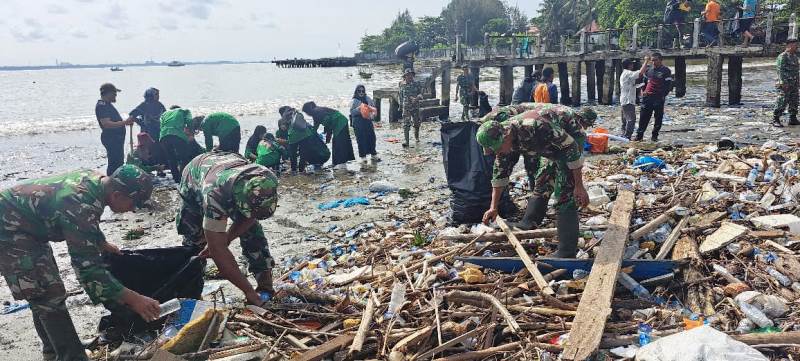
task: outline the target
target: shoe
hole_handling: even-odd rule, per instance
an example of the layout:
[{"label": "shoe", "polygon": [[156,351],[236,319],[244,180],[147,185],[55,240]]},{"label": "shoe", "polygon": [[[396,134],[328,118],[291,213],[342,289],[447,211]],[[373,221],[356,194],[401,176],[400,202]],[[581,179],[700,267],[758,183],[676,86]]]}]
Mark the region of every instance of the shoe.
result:
[{"label": "shoe", "polygon": [[512,223],[511,226],[520,230],[530,230],[538,228],[544,218],[547,208],[548,199],[539,196],[529,198],[526,210],[523,217],[520,222]]},{"label": "shoe", "polygon": [[800,122],[798,122],[797,115],[795,114],[790,114],[790,119],[788,123],[790,125],[800,125]]},{"label": "shoe", "polygon": [[403,147],[406,148],[409,146],[410,134],[410,129],[406,128],[404,130],[404,137],[405,141],[402,144]]},{"label": "shoe", "polygon": [[637,134],[635,138],[634,137],[633,141],[638,142],[644,141],[643,140],[643,135],[639,135]]},{"label": "shoe", "polygon": [[556,252],[551,256],[558,258],[575,258],[577,254],[577,246],[579,233],[578,218],[578,211],[574,206],[558,211],[557,220],[557,227],[558,247]]},{"label": "shoe", "polygon": [[376,154],[375,155],[371,155],[371,161],[374,162],[379,162],[383,160]]},{"label": "shoe", "polygon": [[658,137],[656,136],[652,136],[651,139],[651,141],[655,143],[656,142],[658,142]]},{"label": "shoe", "polygon": [[771,124],[772,125],[776,127],[783,127],[785,126],[781,123],[780,118],[779,116],[775,116]]}]

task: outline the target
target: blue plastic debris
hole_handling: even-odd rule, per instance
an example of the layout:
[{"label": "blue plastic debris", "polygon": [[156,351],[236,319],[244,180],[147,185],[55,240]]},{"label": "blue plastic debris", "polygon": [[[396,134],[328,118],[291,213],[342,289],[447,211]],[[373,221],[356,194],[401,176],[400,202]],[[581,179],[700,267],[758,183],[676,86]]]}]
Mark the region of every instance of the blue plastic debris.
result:
[{"label": "blue plastic debris", "polygon": [[331,201],[322,203],[318,205],[318,209],[323,210],[328,210],[337,208],[342,205],[345,209],[359,204],[364,205],[369,205],[370,203],[368,199],[364,197],[354,197],[352,198],[340,200]]},{"label": "blue plastic debris", "polygon": [[2,311],[0,311],[0,314],[4,315],[13,313],[22,310],[29,308],[31,306],[26,302],[21,302],[15,301],[3,305]]},{"label": "blue plastic debris", "polygon": [[641,156],[634,161],[633,166],[635,168],[639,168],[643,170],[643,171],[647,171],[666,168],[666,163],[662,160],[656,157],[648,156]]}]

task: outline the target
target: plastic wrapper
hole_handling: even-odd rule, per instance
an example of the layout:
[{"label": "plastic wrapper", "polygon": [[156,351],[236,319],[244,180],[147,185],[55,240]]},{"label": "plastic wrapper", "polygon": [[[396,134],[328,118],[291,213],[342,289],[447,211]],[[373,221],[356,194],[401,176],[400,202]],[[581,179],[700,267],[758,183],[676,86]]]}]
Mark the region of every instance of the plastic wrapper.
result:
[{"label": "plastic wrapper", "polygon": [[701,326],[676,334],[661,338],[650,343],[638,350],[636,354],[636,361],[681,361],[685,360],[702,361],[767,361],[768,359],[755,349],[741,342],[735,340],[723,333],[708,326]]}]

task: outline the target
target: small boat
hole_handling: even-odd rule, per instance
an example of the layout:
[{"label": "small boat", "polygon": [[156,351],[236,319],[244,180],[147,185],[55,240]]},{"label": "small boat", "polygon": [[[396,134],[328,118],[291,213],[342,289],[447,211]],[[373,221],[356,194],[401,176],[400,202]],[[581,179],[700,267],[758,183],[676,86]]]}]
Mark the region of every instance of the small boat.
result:
[{"label": "small boat", "polygon": [[362,65],[358,67],[358,73],[361,78],[365,79],[369,79],[371,78],[373,74],[372,70],[369,66],[365,65]]},{"label": "small boat", "polygon": [[113,72],[123,71],[123,69],[117,66],[113,66],[115,67],[111,67],[110,70]]},{"label": "small boat", "polygon": [[177,67],[184,66],[187,65],[183,63],[178,61],[172,61],[167,64],[167,65],[171,67]]}]

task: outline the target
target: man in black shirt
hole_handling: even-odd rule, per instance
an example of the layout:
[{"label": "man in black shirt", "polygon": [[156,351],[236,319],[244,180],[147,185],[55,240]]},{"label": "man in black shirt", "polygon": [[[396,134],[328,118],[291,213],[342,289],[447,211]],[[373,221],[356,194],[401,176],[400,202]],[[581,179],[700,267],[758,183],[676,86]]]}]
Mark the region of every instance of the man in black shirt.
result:
[{"label": "man in black shirt", "polygon": [[124,164],[124,146],[126,131],[124,127],[133,123],[133,119],[123,120],[119,113],[113,105],[116,100],[116,95],[120,90],[110,83],[106,83],[100,86],[101,99],[97,102],[95,110],[96,115],[99,125],[102,130],[101,137],[101,141],[107,152],[108,163],[107,170],[107,175],[112,175],[116,169]]}]

